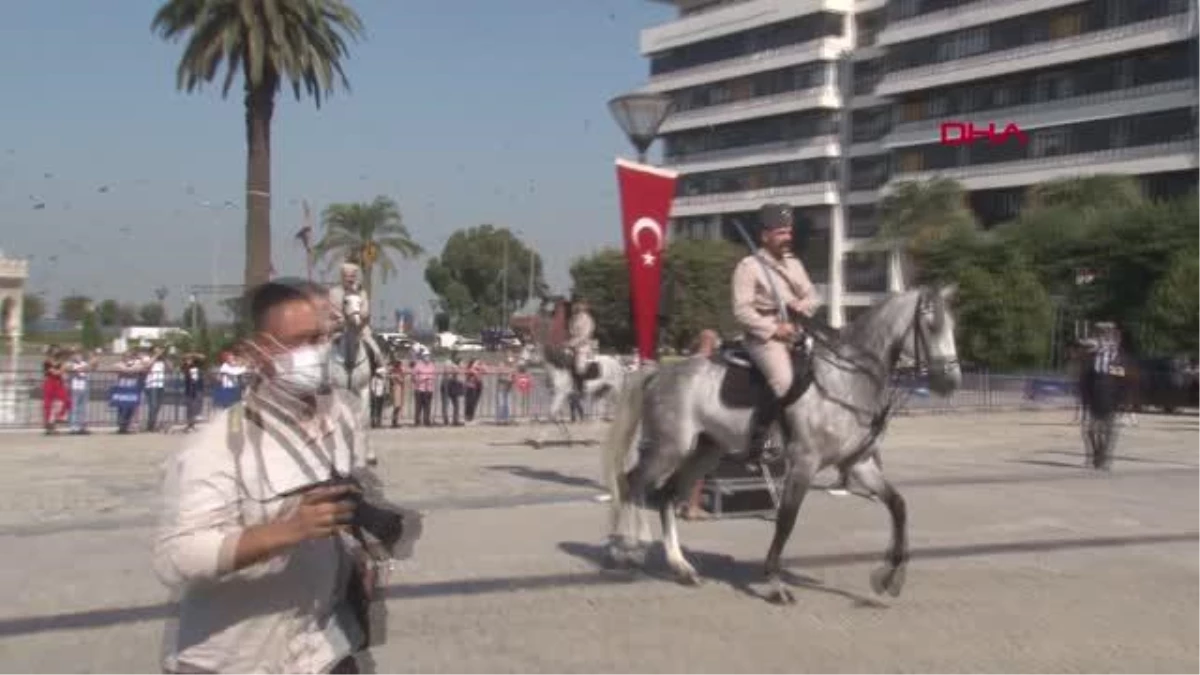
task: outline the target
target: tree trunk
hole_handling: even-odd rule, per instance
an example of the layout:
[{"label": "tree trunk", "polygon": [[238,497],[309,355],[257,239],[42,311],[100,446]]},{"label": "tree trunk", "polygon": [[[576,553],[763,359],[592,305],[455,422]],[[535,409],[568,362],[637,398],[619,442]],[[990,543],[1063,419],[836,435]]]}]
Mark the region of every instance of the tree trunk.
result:
[{"label": "tree trunk", "polygon": [[271,165],[270,136],[277,77],[268,72],[259,86],[251,88],[248,84],[245,96],[247,147],[246,209],[246,240],[244,282],[248,288],[268,281],[272,275],[270,213]]}]

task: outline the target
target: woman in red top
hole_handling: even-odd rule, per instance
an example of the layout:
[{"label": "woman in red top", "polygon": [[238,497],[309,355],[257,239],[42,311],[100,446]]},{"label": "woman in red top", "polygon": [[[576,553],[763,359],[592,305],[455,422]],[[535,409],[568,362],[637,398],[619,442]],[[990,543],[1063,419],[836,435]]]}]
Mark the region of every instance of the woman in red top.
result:
[{"label": "woman in red top", "polygon": [[478,404],[482,396],[484,367],[478,359],[471,359],[464,372],[465,376],[465,401],[464,418],[467,423],[473,423]]},{"label": "woman in red top", "polygon": [[[71,406],[64,380],[63,353],[56,346],[52,346],[49,351],[43,363],[43,413],[45,430],[47,434],[54,433],[56,423],[67,421]],[[60,404],[58,417],[54,419],[53,410],[56,400]]]}]

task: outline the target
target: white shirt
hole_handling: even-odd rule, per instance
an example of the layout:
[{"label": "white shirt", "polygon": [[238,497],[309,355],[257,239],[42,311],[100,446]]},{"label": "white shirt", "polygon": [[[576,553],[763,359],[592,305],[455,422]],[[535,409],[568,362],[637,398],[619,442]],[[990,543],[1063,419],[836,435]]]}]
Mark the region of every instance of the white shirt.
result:
[{"label": "white shirt", "polygon": [[89,367],[87,361],[82,361],[68,363],[70,388],[72,391],[81,392],[87,390],[88,380],[88,373]]},{"label": "white shirt", "polygon": [[343,398],[324,397],[325,413],[317,416],[314,424],[305,424],[271,398],[251,390],[244,405],[217,413],[215,423],[206,427],[165,462],[164,513],[154,547],[153,566],[161,581],[179,594],[177,627],[168,634],[164,666],[169,671],[275,673],[324,672],[350,654],[361,636],[357,624],[337,602],[350,574],[350,539],[334,538],[307,541],[260,563],[232,572],[234,554],[243,529],[277,520],[296,506],[300,497],[280,495],[330,477],[333,466],[342,474],[365,469],[364,434]]},{"label": "white shirt", "polygon": [[228,363],[222,363],[218,370],[221,388],[232,388],[239,386],[238,378],[246,372],[246,367],[226,362]]},{"label": "white shirt", "polygon": [[154,360],[149,367],[145,387],[148,389],[162,389],[165,385],[165,380],[166,368],[165,363],[161,360]]}]

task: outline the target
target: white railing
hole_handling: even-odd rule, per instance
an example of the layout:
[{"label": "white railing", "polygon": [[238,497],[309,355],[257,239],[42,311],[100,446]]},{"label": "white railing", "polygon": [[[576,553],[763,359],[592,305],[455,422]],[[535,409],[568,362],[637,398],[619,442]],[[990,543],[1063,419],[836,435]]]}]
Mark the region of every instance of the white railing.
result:
[{"label": "white railing", "polygon": [[[926,13],[918,14],[891,22],[880,31],[876,39],[894,43],[917,39],[903,34],[910,31],[916,26],[923,26],[968,15],[980,16],[979,22],[964,25],[963,21],[956,21],[952,29],[968,28],[972,25],[981,25],[1059,6],[1072,4],[1078,0],[1035,0],[1021,7],[1021,2],[997,3],[993,0],[979,0]],[[943,30],[935,30],[931,34],[946,32]],[[900,34],[898,38],[893,36]]]}]

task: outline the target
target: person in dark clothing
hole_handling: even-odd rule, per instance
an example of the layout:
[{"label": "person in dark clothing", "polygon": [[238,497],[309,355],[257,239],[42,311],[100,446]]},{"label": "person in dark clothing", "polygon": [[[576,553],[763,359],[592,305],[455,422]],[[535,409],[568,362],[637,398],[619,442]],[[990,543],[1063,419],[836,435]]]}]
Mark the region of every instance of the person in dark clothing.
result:
[{"label": "person in dark clothing", "polygon": [[[453,357],[446,363],[441,384],[441,404],[443,424],[447,426],[451,425],[458,426],[462,424],[460,420],[460,404],[463,393],[463,383],[460,377],[457,360]],[[453,409],[453,420],[451,423],[450,410]]]},{"label": "person in dark clothing", "polygon": [[193,431],[201,411],[204,392],[204,369],[203,358],[196,354],[189,354],[184,356],[181,363],[181,371],[183,382],[186,422],[185,431]]},{"label": "person in dark clothing", "polygon": [[483,365],[476,359],[470,359],[464,372],[465,378],[465,401],[464,418],[467,423],[473,423],[478,404],[482,396],[483,388]]}]

